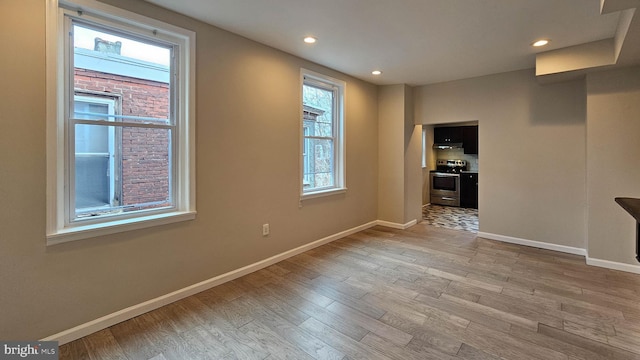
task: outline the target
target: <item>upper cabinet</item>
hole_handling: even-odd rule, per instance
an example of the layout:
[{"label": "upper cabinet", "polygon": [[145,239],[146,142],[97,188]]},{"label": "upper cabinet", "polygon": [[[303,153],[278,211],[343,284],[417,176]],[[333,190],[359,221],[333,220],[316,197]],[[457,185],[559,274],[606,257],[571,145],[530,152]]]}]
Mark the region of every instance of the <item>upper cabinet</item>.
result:
[{"label": "upper cabinet", "polygon": [[462,127],[435,127],[434,130],[434,142],[442,144],[445,143],[459,143],[463,142],[463,136]]},{"label": "upper cabinet", "polygon": [[462,140],[464,152],[466,154],[478,154],[478,126],[463,126],[462,129]]},{"label": "upper cabinet", "polygon": [[439,127],[434,127],[434,143],[440,145],[455,144],[459,147],[461,143],[465,154],[478,154],[478,125],[473,126],[461,126]]}]

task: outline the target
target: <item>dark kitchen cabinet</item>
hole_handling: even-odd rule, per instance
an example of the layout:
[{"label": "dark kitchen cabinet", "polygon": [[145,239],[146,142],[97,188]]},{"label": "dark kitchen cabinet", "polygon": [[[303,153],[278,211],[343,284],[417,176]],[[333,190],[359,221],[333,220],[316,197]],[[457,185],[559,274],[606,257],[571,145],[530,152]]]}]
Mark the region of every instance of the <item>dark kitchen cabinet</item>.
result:
[{"label": "dark kitchen cabinet", "polygon": [[462,139],[464,154],[478,154],[478,126],[463,126],[462,129]]},{"label": "dark kitchen cabinet", "polygon": [[462,173],[460,177],[460,206],[466,208],[471,208],[478,209],[478,173]]},{"label": "dark kitchen cabinet", "polygon": [[461,143],[463,139],[463,134],[462,127],[435,127],[434,130],[434,143]]}]

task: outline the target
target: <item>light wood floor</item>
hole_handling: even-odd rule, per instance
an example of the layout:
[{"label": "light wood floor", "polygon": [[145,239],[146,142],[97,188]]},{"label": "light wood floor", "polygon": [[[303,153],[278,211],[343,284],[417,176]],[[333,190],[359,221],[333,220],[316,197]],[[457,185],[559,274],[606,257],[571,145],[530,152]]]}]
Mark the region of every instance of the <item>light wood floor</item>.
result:
[{"label": "light wood floor", "polygon": [[640,276],[587,266],[583,257],[475,238],[475,234],[419,224],[405,231],[376,227],[320,247],[244,277],[164,307],[60,347],[60,359],[296,359],[558,359],[640,359]]}]

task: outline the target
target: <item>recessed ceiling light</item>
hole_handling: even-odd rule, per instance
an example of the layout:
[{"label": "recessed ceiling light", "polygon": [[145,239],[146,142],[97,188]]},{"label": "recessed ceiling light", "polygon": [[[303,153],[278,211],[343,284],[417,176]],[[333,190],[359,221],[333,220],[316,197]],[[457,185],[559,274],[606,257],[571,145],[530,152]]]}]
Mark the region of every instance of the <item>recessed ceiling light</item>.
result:
[{"label": "recessed ceiling light", "polygon": [[308,36],[304,38],[304,42],[308,44],[312,44],[316,42],[318,40],[314,37],[312,36]]},{"label": "recessed ceiling light", "polygon": [[551,40],[545,39],[540,39],[542,40],[538,40],[531,44],[531,45],[535,47],[539,47],[547,45],[550,41]]},{"label": "recessed ceiling light", "polygon": [[371,72],[373,75],[378,75],[382,74],[382,71],[378,70],[375,70]]}]

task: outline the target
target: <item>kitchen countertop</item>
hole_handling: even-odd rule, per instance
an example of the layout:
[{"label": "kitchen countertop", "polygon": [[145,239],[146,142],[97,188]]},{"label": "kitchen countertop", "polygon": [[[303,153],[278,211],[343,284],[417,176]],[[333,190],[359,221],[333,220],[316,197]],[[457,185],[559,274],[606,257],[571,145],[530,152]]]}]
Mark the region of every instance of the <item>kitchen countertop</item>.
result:
[{"label": "kitchen countertop", "polygon": [[640,199],[636,198],[617,197],[615,200],[617,203],[640,223]]}]

